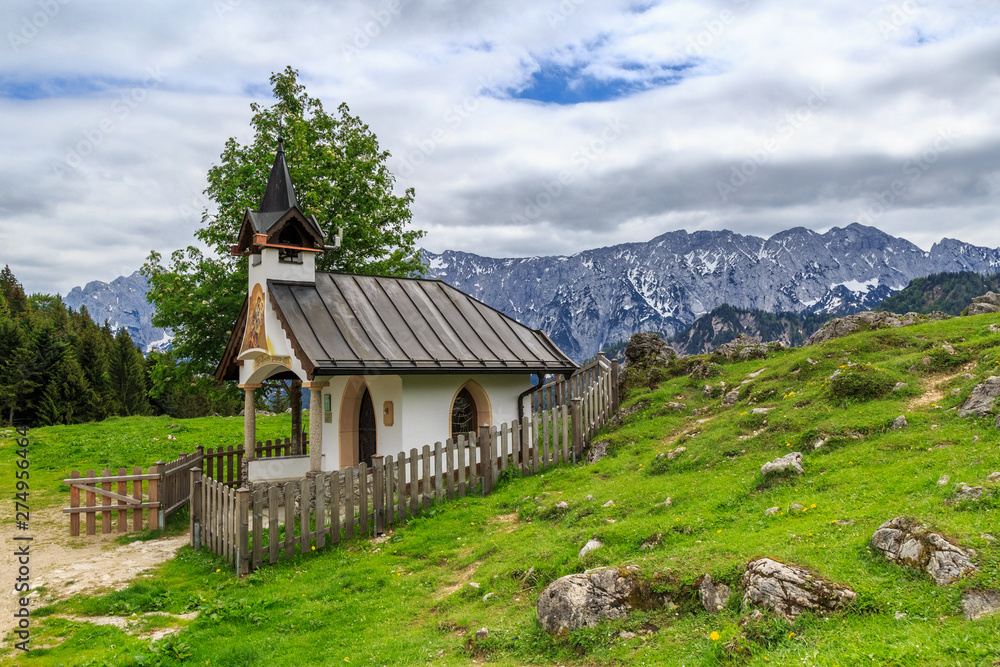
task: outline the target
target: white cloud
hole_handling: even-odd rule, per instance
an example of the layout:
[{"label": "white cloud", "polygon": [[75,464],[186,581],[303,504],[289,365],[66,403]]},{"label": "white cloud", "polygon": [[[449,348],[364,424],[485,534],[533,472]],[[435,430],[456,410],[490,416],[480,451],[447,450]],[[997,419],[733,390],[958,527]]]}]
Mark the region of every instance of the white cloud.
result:
[{"label": "white cloud", "polygon": [[[996,247],[996,213],[1000,192],[1000,75],[1000,26],[991,3],[904,0],[874,5],[860,0],[816,6],[736,0],[661,2],[637,12],[638,3],[555,0],[547,2],[290,2],[279,5],[250,0],[161,4],[16,0],[0,7],[0,23],[9,29],[0,45],[0,137],[7,152],[0,169],[0,261],[8,263],[30,291],[55,291],[132,272],[153,247],[165,253],[192,243],[203,179],[229,136],[249,140],[250,102],[269,104],[268,75],[289,65],[299,69],[308,91],[332,109],[343,100],[370,125],[392,157],[399,188],[415,186],[414,224],[427,230],[426,247],[505,255],[566,254],[601,245],[648,239],[670,230],[723,229],[765,236],[795,225],[820,230],[849,224],[867,212],[873,225],[927,247],[945,236]],[[516,98],[557,65],[578,77],[577,91],[619,85],[640,91],[615,99],[560,106]],[[681,71],[676,85],[660,85],[659,78]],[[611,138],[608,122],[626,127]]]}]

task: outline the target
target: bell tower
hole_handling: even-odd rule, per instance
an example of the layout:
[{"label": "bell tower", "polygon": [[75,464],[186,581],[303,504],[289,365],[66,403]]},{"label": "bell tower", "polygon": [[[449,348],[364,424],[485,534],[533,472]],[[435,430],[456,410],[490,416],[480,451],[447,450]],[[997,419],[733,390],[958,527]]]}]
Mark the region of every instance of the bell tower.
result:
[{"label": "bell tower", "polygon": [[232,254],[249,256],[249,278],[248,293],[252,294],[256,286],[266,287],[267,280],[281,280],[301,282],[315,282],[315,259],[324,249],[324,235],[314,216],[307,216],[300,210],[292,181],[288,171],[283,145],[284,139],[279,137],[276,155],[259,210],[246,209],[236,245],[231,248]]}]

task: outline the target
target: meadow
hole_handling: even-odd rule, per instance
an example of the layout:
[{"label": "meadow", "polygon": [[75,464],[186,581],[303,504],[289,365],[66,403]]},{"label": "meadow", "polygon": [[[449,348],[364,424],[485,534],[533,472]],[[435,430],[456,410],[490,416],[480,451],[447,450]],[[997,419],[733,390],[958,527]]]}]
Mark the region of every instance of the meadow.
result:
[{"label": "meadow", "polygon": [[[1000,488],[985,477],[1000,469],[1000,436],[994,416],[960,418],[956,409],[978,383],[1000,370],[1000,334],[990,328],[998,316],[987,315],[856,334],[816,346],[773,352],[765,359],[732,363],[715,358],[714,377],[693,379],[675,362],[628,389],[620,423],[602,431],[610,455],[593,465],[565,465],[531,477],[504,476],[494,495],[437,503],[378,542],[354,540],[328,551],[296,557],[239,579],[222,561],[189,548],[125,590],[75,598],[34,610],[33,647],[26,655],[9,650],[3,665],[466,665],[476,663],[504,665],[1000,665],[1000,614],[969,622],[962,616],[961,595],[968,588],[1000,589]],[[199,446],[239,443],[241,418],[120,418],[96,424],[32,429],[32,501],[40,507],[62,505],[68,493],[61,480],[69,470],[151,464]],[[541,590],[563,575],[605,565],[633,565],[670,604],[556,639],[539,628],[534,608]],[[792,624],[766,612],[757,619],[742,604],[741,578],[747,561],[763,556],[801,565],[858,593],[853,605],[838,613],[801,616]],[[896,516],[911,516],[976,552],[977,572],[950,586],[936,586],[926,575],[891,564],[871,550],[869,540],[880,524]],[[705,573],[735,589],[726,609],[711,615],[699,603],[694,582]],[[804,453],[804,475],[763,477],[761,465],[794,450]],[[258,418],[260,438],[285,437],[291,425],[288,416]],[[0,479],[13,480],[12,432],[0,432]],[[132,618],[130,631],[87,623],[85,617],[108,615]],[[957,503],[955,483],[986,486],[983,500]],[[581,560],[577,552],[593,536],[605,545]],[[154,642],[148,635],[160,627],[180,630]],[[736,404],[723,407],[722,396],[738,390]],[[909,424],[895,431],[890,424],[902,414]],[[183,516],[166,529],[183,531]]]}]

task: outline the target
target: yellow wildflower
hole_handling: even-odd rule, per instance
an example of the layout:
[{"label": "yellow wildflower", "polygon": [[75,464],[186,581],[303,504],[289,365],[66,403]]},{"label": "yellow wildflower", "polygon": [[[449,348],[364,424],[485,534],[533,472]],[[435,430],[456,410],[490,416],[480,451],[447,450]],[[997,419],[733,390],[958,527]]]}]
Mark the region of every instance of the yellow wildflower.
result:
[{"label": "yellow wildflower", "polygon": [[718,632],[714,631],[710,634],[710,639],[714,641],[718,641],[720,639],[720,635]]}]

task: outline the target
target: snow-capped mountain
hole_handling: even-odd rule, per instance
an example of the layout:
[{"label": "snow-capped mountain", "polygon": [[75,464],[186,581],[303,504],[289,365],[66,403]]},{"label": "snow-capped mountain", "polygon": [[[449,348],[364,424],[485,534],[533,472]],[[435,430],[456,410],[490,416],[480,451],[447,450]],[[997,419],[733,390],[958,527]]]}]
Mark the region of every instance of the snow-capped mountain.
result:
[{"label": "snow-capped mountain", "polygon": [[66,305],[76,310],[85,305],[92,320],[101,325],[107,320],[112,330],[116,331],[123,327],[128,331],[133,341],[145,352],[168,348],[172,336],[169,330],[152,326],[151,320],[156,308],[145,299],[148,286],[147,279],[137,271],[129,276],[122,276],[109,283],[98,281],[92,281],[82,288],[76,286],[62,299]]},{"label": "snow-capped mountain", "polygon": [[579,361],[639,331],[657,331],[669,337],[719,305],[776,312],[848,314],[872,308],[917,277],[945,271],[999,272],[1000,249],[979,247],[946,238],[926,252],[905,240],[856,223],[821,234],[804,228],[786,230],[766,239],[727,231],[671,232],[644,243],[633,243],[590,250],[569,256],[496,259],[458,251],[424,252],[429,277],[441,279],[534,328],[542,329],[570,356]]}]

